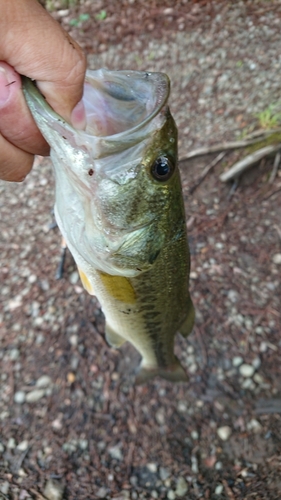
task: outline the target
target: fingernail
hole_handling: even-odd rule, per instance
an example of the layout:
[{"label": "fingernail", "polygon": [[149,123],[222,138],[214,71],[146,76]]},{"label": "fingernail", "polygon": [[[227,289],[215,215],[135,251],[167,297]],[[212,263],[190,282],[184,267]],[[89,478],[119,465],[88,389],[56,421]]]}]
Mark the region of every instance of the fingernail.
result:
[{"label": "fingernail", "polygon": [[0,106],[2,106],[6,104],[9,98],[11,89],[10,88],[10,83],[8,79],[7,74],[4,68],[0,66]]},{"label": "fingernail", "polygon": [[82,100],[78,102],[78,103],[74,108],[71,115],[71,119],[72,125],[76,128],[80,130],[84,130],[86,126],[86,115],[84,105]]}]

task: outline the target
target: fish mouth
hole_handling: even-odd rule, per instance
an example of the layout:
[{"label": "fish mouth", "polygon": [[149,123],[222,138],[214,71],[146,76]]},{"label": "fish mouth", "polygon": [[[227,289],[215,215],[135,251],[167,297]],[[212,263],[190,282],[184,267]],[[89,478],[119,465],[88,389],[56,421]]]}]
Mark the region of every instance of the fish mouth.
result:
[{"label": "fish mouth", "polygon": [[153,132],[161,127],[165,119],[166,106],[170,91],[170,82],[168,76],[163,73],[126,71],[112,71],[105,69],[87,70],[85,79],[83,100],[86,114],[86,130],[77,130],[52,109],[32,81],[28,78],[22,76],[23,89],[28,105],[40,129],[44,131],[44,136],[51,146],[56,142],[55,135],[60,137],[74,148],[81,148],[89,152],[93,159],[101,158],[116,153],[120,153],[150,137]]},{"label": "fish mouth", "polygon": [[85,133],[91,135],[105,138],[115,136],[116,139],[125,132],[136,133],[154,118],[166,104],[169,96],[170,86],[169,78],[164,73],[156,73],[128,71],[116,71],[114,72],[104,69],[93,71],[87,71],[85,80],[83,100],[86,112],[86,119],[87,123]]}]

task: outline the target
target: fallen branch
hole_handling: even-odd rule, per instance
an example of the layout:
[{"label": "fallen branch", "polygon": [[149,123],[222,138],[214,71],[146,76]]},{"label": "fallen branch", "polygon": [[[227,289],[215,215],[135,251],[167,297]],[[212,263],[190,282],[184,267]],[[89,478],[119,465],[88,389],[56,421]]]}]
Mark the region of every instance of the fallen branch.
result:
[{"label": "fallen branch", "polygon": [[280,151],[278,151],[275,157],[274,163],[271,174],[269,179],[269,183],[273,183],[277,174],[277,172],[279,167],[281,156],[281,155]]},{"label": "fallen branch", "polygon": [[200,156],[204,156],[210,154],[218,153],[224,151],[240,149],[259,143],[271,136],[281,132],[280,128],[272,130],[257,130],[246,136],[244,140],[238,141],[223,142],[216,145],[199,148],[182,155],[179,159],[180,162],[193,158]]},{"label": "fallen branch", "polygon": [[274,153],[280,150],[281,144],[267,146],[258,150],[239,161],[234,164],[229,170],[220,175],[220,180],[223,182],[227,182],[241,175],[243,172],[266,156],[270,154]]}]

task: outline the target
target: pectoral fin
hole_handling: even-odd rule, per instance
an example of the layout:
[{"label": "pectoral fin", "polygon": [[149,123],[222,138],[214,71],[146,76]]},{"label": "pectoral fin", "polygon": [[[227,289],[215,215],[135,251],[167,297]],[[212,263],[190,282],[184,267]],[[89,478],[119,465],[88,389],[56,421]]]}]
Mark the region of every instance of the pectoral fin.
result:
[{"label": "pectoral fin", "polygon": [[191,332],[194,324],[195,316],[195,312],[193,304],[190,298],[189,297],[189,301],[187,311],[187,315],[183,323],[180,327],[179,330],[180,334],[184,337],[187,337]]},{"label": "pectoral fin", "polygon": [[115,332],[111,326],[109,326],[106,322],[105,329],[105,333],[106,339],[108,343],[111,347],[118,348],[125,342],[125,339]]},{"label": "pectoral fin", "polygon": [[93,288],[89,280],[86,275],[82,270],[78,268],[78,270],[82,284],[86,291],[91,295],[95,295]]}]

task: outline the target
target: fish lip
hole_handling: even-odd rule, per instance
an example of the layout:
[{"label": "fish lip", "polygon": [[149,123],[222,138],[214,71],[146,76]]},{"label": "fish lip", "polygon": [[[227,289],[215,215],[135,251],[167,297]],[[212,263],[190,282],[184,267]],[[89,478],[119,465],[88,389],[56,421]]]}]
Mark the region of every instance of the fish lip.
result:
[{"label": "fish lip", "polygon": [[[67,130],[80,136],[89,139],[95,139],[102,142],[104,141],[113,142],[118,141],[128,134],[134,134],[144,127],[155,118],[166,105],[170,94],[170,82],[169,78],[165,73],[155,72],[115,71],[116,73],[123,74],[130,78],[131,74],[139,73],[140,76],[144,74],[148,77],[152,75],[155,79],[155,85],[159,84],[159,94],[158,103],[145,119],[138,124],[121,132],[114,134],[102,136],[98,136],[90,133],[84,130],[77,130],[72,125],[67,122],[51,108],[32,80],[28,77],[22,76],[22,87],[29,106],[32,110],[36,107],[36,112],[46,119],[47,115],[60,124]],[[111,71],[103,69],[94,71],[88,70],[85,77],[85,83],[90,84],[91,80],[95,80],[99,82],[98,78],[92,75],[102,71],[112,73]]]}]

